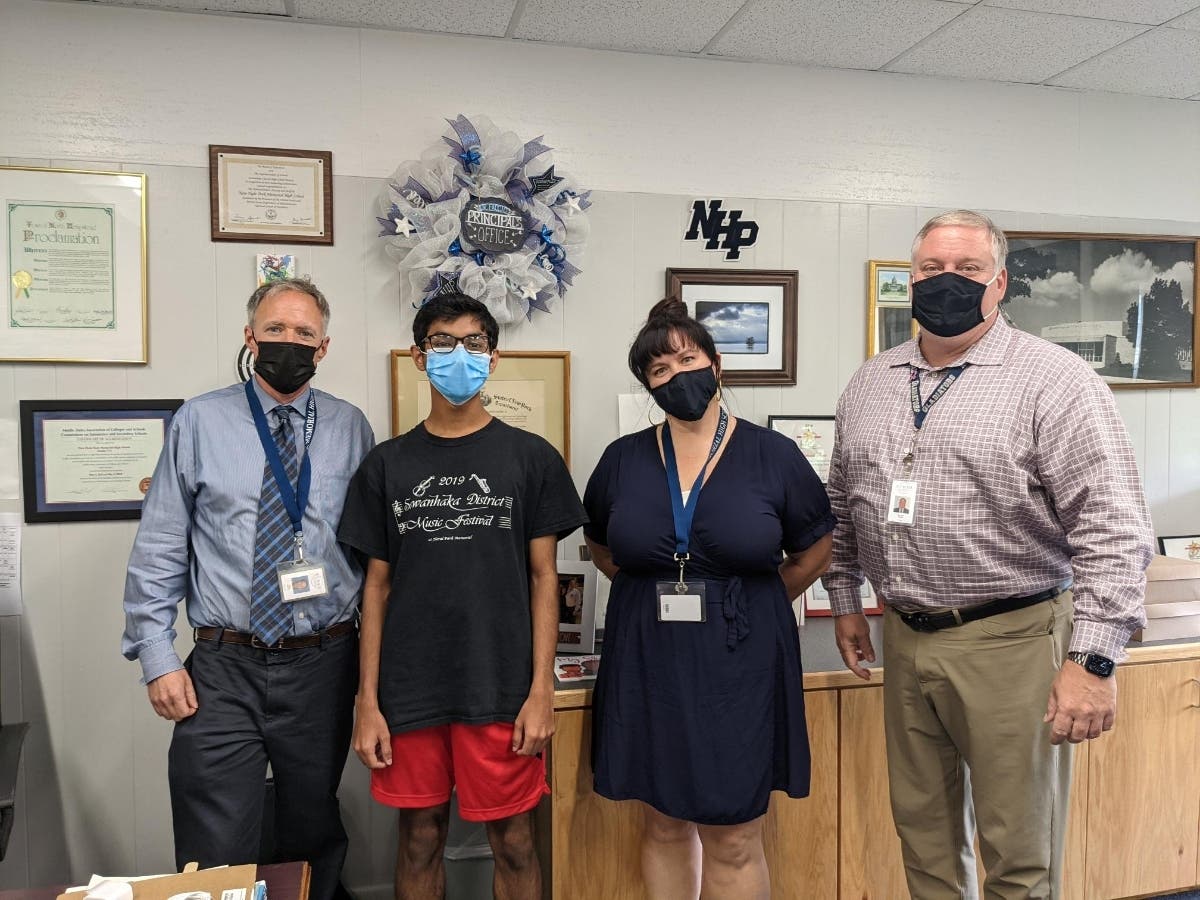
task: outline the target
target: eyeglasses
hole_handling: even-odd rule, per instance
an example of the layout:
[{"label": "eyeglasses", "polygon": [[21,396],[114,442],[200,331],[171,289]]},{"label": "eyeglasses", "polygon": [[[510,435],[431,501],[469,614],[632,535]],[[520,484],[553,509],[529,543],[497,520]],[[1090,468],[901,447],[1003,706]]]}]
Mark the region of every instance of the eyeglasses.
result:
[{"label": "eyeglasses", "polygon": [[430,334],[422,341],[420,346],[427,352],[432,352],[442,354],[453,352],[460,342],[468,353],[476,355],[488,355],[491,351],[489,336],[482,334],[472,334],[460,338],[455,336],[443,333]]}]

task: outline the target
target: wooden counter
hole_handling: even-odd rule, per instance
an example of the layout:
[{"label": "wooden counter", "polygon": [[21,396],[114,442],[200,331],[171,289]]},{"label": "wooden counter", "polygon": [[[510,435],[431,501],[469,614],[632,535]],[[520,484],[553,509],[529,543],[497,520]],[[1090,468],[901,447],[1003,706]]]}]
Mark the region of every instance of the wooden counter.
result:
[{"label": "wooden counter", "polygon": [[[1200,884],[1200,771],[1195,752],[1200,743],[1200,643],[1131,647],[1128,661],[1118,668],[1118,728],[1101,739],[1077,746],[1063,891],[1066,900],[1105,900],[1181,890]],[[774,793],[765,825],[765,842],[775,900],[897,900],[908,896],[890,811],[884,747],[882,669],[876,669],[869,683],[847,671],[811,673],[803,676],[812,760],[812,796],[800,801]],[[645,894],[639,871],[640,815],[634,802],[612,802],[593,794],[590,762],[591,688],[556,692],[556,730],[550,756],[551,889],[554,900],[641,900]]]}]

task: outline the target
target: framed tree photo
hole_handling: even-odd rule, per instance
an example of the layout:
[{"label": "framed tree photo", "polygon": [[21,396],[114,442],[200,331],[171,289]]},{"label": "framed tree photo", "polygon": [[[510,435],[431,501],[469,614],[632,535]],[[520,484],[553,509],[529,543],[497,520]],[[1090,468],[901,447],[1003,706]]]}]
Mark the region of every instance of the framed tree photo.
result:
[{"label": "framed tree photo", "polygon": [[1113,389],[1200,387],[1195,352],[1200,336],[1200,319],[1196,317],[1197,287],[1195,279],[1200,243],[1195,236],[1008,232],[1009,248],[1007,259],[1008,285],[1002,308],[1016,327],[1062,346],[1083,358]]}]

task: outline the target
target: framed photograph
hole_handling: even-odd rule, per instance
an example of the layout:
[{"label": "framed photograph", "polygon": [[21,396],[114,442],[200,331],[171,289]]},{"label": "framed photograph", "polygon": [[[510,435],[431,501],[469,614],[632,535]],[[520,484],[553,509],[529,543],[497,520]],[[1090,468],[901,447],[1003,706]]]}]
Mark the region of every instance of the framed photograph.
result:
[{"label": "framed photograph", "polygon": [[1200,244],[1195,236],[1008,232],[1008,288],[1002,306],[1014,326],[1057,344],[1082,357],[1114,389],[1200,387],[1195,354],[1200,335],[1200,318],[1196,317],[1197,286],[1195,277]]},{"label": "framed photograph", "polygon": [[1200,561],[1200,535],[1186,535],[1182,536],[1162,536],[1158,538],[1159,550],[1161,555],[1194,561]]},{"label": "framed photograph", "polygon": [[209,145],[211,239],[215,241],[334,244],[333,213],[332,152],[222,145]]},{"label": "framed photograph", "polygon": [[868,268],[867,357],[871,357],[883,351],[904,343],[917,335],[918,327],[912,316],[909,292],[911,262],[899,261],[869,260]]},{"label": "framed photograph", "polygon": [[[828,617],[832,615],[829,595],[819,579],[804,593],[804,617]],[[883,610],[868,581],[864,580],[860,593],[864,615],[882,615]]]},{"label": "framed photograph", "polygon": [[722,381],[729,385],[794,385],[796,381],[796,356],[798,272],[778,270],[666,269],[666,295],[680,298],[687,306],[691,315],[709,331],[721,356]]},{"label": "framed photograph", "polygon": [[784,434],[795,440],[801,451],[815,470],[822,483],[827,483],[835,434],[835,416],[820,416],[769,415],[768,420],[768,428]]},{"label": "framed photograph", "polygon": [[26,523],[140,519],[142,501],[149,488],[170,421],[183,400],[20,400],[21,454],[25,519]]},{"label": "framed photograph", "polygon": [[588,655],[562,655],[556,656],[554,674],[558,681],[564,683],[595,680],[600,663],[600,656],[596,654]]},{"label": "framed photograph", "polygon": [[595,649],[595,624],[596,578],[598,571],[591,562],[578,562],[560,559],[557,563],[558,578],[559,628],[557,650],[568,653],[591,654]]},{"label": "framed photograph", "polygon": [[[501,351],[498,364],[483,388],[482,397],[485,406],[492,415],[512,425],[541,435],[561,453],[569,467],[570,459],[570,351]],[[390,354],[392,395],[391,436],[405,432],[427,417],[431,408],[428,377],[417,369],[409,350],[395,349]]]},{"label": "framed photograph", "polygon": [[148,360],[146,217],[146,178],[145,174],[0,166],[0,192],[4,213],[0,228],[0,243],[4,258],[4,306],[0,324],[0,362],[145,364]]}]

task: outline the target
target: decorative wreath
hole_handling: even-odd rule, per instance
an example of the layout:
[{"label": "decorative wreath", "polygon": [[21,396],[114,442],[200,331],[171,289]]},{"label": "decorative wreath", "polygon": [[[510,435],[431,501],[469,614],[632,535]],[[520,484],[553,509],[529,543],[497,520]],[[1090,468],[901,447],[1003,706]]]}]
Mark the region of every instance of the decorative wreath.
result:
[{"label": "decorative wreath", "polygon": [[589,232],[586,210],[591,206],[590,191],[580,191],[572,176],[556,172],[550,148],[542,143],[542,135],[524,143],[514,133],[500,130],[484,115],[469,120],[462,115],[448,121],[450,129],[416,161],[407,161],[397,168],[379,202],[378,220],[388,253],[396,261],[416,306],[439,294],[457,291],[482,301],[501,324],[532,318],[533,309],[550,312],[550,300],[563,297],[580,270],[576,265]]}]

